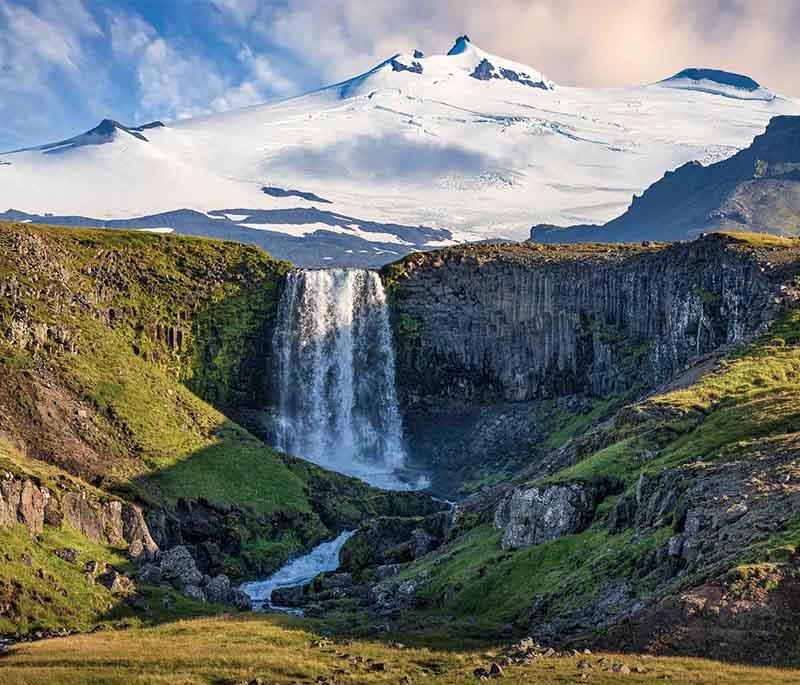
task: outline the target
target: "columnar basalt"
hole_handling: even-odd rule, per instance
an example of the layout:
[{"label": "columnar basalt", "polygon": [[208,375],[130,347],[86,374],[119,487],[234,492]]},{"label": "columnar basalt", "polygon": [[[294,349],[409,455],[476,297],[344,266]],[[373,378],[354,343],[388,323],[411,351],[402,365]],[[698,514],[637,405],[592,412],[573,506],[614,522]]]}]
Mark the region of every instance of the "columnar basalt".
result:
[{"label": "columnar basalt", "polygon": [[398,382],[402,402],[409,410],[470,402],[523,401],[585,392],[596,397],[623,392],[637,386],[653,387],[671,377],[701,355],[741,341],[759,331],[774,318],[781,305],[781,253],[800,250],[800,245],[771,251],[760,251],[733,237],[717,234],[686,244],[541,246],[529,243],[456,247],[433,253],[417,254],[386,268],[384,275],[390,285],[398,349]]},{"label": "columnar basalt", "polygon": [[691,243],[660,244],[574,245],[508,244],[459,246],[408,257],[384,269],[396,341],[398,393],[412,460],[433,470],[434,488],[449,495],[494,484],[490,473],[513,473],[540,462],[547,455],[548,435],[563,428],[564,417],[582,413],[596,402],[619,403],[655,389],[707,355],[720,353],[764,330],[799,290],[791,265],[800,253],[800,240],[714,233]]}]

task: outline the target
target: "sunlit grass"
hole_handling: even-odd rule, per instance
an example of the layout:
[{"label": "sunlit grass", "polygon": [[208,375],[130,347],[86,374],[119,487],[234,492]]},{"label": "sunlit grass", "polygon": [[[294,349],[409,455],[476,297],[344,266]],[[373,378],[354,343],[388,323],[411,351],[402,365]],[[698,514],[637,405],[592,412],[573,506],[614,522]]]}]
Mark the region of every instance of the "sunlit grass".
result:
[{"label": "sunlit grass", "polygon": [[[498,655],[498,645],[464,651],[454,642],[449,649],[403,648],[373,640],[320,644],[312,622],[276,616],[224,618],[183,621],[154,628],[92,634],[20,645],[0,661],[0,679],[16,685],[171,685],[232,684],[260,678],[267,683],[312,683],[318,678],[336,675],[336,683],[355,684],[421,682],[449,684],[475,682],[471,671],[480,666],[487,667]],[[648,672],[623,675],[604,672],[599,653],[586,657],[593,665],[590,683],[659,682],[667,678],[675,683],[720,684],[778,684],[799,682],[800,671],[739,666],[692,658],[651,658],[632,655],[605,655],[610,661],[643,666]],[[527,666],[507,666],[503,683],[571,683],[579,680],[578,657],[541,659]],[[384,665],[384,670],[374,670],[376,662]]]}]

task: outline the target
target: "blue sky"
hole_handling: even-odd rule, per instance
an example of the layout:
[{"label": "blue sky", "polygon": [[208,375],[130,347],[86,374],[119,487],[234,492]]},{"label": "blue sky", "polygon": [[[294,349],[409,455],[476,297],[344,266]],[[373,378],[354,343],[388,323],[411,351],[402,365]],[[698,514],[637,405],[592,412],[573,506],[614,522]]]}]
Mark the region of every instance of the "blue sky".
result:
[{"label": "blue sky", "polygon": [[455,37],[465,31],[484,49],[537,67],[558,83],[614,87],[657,80],[688,66],[707,66],[743,72],[781,93],[800,97],[800,75],[796,69],[797,37],[800,33],[800,2],[791,0],[506,0],[496,3],[471,0],[177,0],[0,0],[0,150],[55,140],[86,130],[107,116],[129,124],[207,114],[295,94],[359,73],[394,53],[418,47],[430,52],[446,52]]}]

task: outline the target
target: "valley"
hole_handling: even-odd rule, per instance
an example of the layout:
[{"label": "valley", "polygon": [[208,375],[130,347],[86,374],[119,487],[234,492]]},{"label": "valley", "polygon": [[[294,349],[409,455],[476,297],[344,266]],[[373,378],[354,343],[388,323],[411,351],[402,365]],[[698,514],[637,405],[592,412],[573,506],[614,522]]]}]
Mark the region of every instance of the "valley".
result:
[{"label": "valley", "polygon": [[[733,71],[693,66],[651,83],[611,88],[563,85],[530,66],[486,52],[462,34],[446,54],[396,53],[365,72],[303,94],[246,107],[215,106],[141,124],[112,114],[81,134],[0,153],[0,681],[38,684],[243,685],[508,682],[800,683],[800,101]],[[128,57],[158,32],[139,26],[126,49]],[[214,3],[214,12],[247,11],[250,3]],[[274,68],[260,60],[260,78],[274,79]],[[242,47],[237,65],[255,58]]]},{"label": "valley", "polygon": [[[4,631],[22,639],[128,626],[129,640],[143,640],[187,619],[186,631],[257,625],[277,644],[313,644],[312,634],[358,642],[387,661],[394,641],[444,650],[437,680],[457,682],[489,653],[528,635],[543,646],[613,654],[593,669],[599,681],[614,663],[637,666],[636,657],[614,657],[619,650],[682,659],[649,662],[647,673],[688,669],[700,683],[705,666],[684,657],[795,665],[800,497],[798,464],[800,247],[794,238],[728,233],[677,244],[547,246],[534,243],[459,246],[408,257],[381,272],[384,317],[391,327],[397,404],[407,452],[394,473],[426,474],[431,492],[457,501],[454,507],[423,492],[380,490],[267,447],[281,406],[277,372],[282,301],[291,294],[290,267],[249,246],[190,238],[3,224],[2,482]],[[333,557],[323,550],[264,584],[273,604],[305,615],[294,624],[266,615],[202,623],[203,617],[270,601],[256,581],[339,534]],[[345,309],[322,335],[338,353],[306,376],[345,382],[350,349],[339,336],[358,309]],[[519,670],[509,661],[508,678],[554,669],[553,683],[573,672],[581,656],[535,657]],[[359,667],[332,668],[333,646],[307,662],[307,676],[334,669],[345,683],[383,678]],[[15,646],[0,668],[22,668],[34,684],[42,648],[37,642]],[[359,373],[366,395],[353,394],[353,416],[371,403],[385,376]],[[293,299],[314,295],[302,312],[330,323],[308,281]],[[240,675],[240,665],[202,666],[198,657],[187,672]],[[86,682],[89,673],[62,661],[64,682]],[[402,661],[391,668],[420,678],[428,667]],[[339,430],[339,419],[313,428],[323,437]],[[259,661],[277,683],[278,662]],[[115,636],[112,649],[136,649]],[[749,683],[771,676],[748,670]]]}]

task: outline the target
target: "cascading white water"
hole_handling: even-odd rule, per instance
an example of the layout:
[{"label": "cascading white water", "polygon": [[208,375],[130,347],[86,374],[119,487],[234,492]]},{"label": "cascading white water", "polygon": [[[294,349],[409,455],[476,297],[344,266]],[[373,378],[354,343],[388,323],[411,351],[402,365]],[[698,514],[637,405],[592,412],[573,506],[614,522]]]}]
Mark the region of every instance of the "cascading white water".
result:
[{"label": "cascading white water", "polygon": [[287,285],[280,304],[273,346],[278,368],[279,411],[276,440],[278,448],[333,470],[360,478],[374,485],[394,489],[414,488],[396,477],[405,460],[400,414],[395,389],[395,366],[391,332],[385,294],[378,273],[366,270],[332,269],[328,270],[294,270],[288,274]]},{"label": "cascading white water", "polygon": [[265,580],[248,582],[241,585],[240,589],[248,595],[256,608],[273,607],[271,600],[272,592],[278,588],[295,587],[309,584],[318,574],[336,570],[339,566],[339,553],[346,542],[356,531],[345,531],[334,539],[320,544],[310,552],[289,562]]}]

